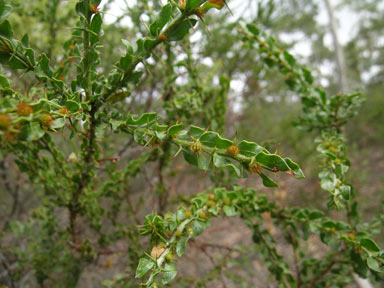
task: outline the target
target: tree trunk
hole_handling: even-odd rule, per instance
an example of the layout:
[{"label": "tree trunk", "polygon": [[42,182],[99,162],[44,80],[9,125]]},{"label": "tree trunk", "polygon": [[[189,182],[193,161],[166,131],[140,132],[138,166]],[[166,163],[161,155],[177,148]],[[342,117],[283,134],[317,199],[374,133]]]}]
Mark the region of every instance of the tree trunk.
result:
[{"label": "tree trunk", "polygon": [[339,41],[337,31],[337,27],[336,20],[334,15],[334,11],[332,5],[329,0],[324,0],[329,18],[330,31],[331,31],[334,47],[335,51],[335,55],[338,73],[338,77],[339,87],[340,91],[343,92],[346,90],[347,86],[347,82],[345,65],[344,58],[343,49],[340,44]]}]

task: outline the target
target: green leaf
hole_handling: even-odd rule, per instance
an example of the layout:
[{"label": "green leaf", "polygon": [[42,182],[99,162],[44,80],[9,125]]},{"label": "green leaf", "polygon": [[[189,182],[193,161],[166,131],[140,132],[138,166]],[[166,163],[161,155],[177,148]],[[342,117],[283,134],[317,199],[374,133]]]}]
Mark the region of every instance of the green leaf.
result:
[{"label": "green leaf", "polygon": [[183,152],[184,158],[188,163],[197,167],[202,170],[206,170],[205,171],[209,170],[209,164],[210,162],[208,158],[207,158],[201,154],[199,155],[189,150],[184,150]]},{"label": "green leaf", "polygon": [[[144,42],[144,46],[145,50],[148,50],[146,51],[151,52],[152,49],[156,46],[157,42],[157,40],[150,39],[146,39]],[[147,54],[148,58],[150,54]]]},{"label": "green leaf", "polygon": [[366,249],[372,252],[380,252],[380,249],[376,243],[372,239],[368,238],[362,238],[360,241],[360,245]]},{"label": "green leaf", "polygon": [[3,21],[8,15],[12,9],[11,6],[8,5],[5,0],[0,0],[0,21]]},{"label": "green leaf", "polygon": [[302,71],[304,78],[308,84],[309,82],[310,86],[312,84],[314,79],[313,78],[312,74],[308,69],[304,68],[302,68]]},{"label": "green leaf", "polygon": [[13,33],[12,28],[8,20],[6,20],[0,23],[0,37],[3,37],[9,40],[11,40],[13,36]]},{"label": "green leaf", "polygon": [[178,223],[181,221],[182,221],[186,218],[185,211],[184,209],[180,208],[179,208],[176,213],[176,219]]},{"label": "green leaf", "polygon": [[195,237],[196,236],[197,236],[203,233],[207,226],[208,225],[204,222],[198,220],[194,220],[196,221],[193,221],[192,225],[192,229]]},{"label": "green leaf", "polygon": [[151,113],[145,113],[138,117],[138,118],[134,115],[130,115],[127,117],[126,124],[129,125],[135,125],[140,126],[145,124],[150,123],[156,120],[157,114],[158,113],[153,112]]},{"label": "green leaf", "polygon": [[220,149],[225,149],[232,145],[233,143],[234,142],[230,140],[222,137],[219,134],[216,140],[216,147]]},{"label": "green leaf", "polygon": [[130,65],[132,62],[132,57],[131,55],[127,53],[125,56],[120,58],[120,66],[123,70],[127,70]]},{"label": "green leaf", "polygon": [[189,30],[195,26],[197,22],[197,20],[193,19],[188,19],[184,20],[166,35],[169,41],[179,41],[181,40],[188,34]]},{"label": "green leaf", "polygon": [[125,46],[127,50],[127,54],[133,54],[134,52],[133,48],[129,41],[125,39],[123,39],[121,40],[124,46]]},{"label": "green leaf", "polygon": [[150,25],[150,32],[152,36],[157,36],[170,19],[172,15],[172,5],[169,3],[162,7],[162,9],[155,22]]},{"label": "green leaf", "polygon": [[367,273],[368,271],[367,266],[361,255],[352,249],[351,250],[351,259],[353,262],[354,270],[360,277],[365,278],[367,277]]},{"label": "green leaf", "polygon": [[135,71],[137,72],[133,72],[127,79],[127,82],[130,82],[136,84],[139,82],[141,77],[143,73],[143,71]]},{"label": "green leaf", "polygon": [[293,172],[296,178],[299,179],[305,178],[305,176],[299,165],[291,160],[290,158],[286,158],[284,159],[286,163]]},{"label": "green leaf", "polygon": [[65,125],[66,121],[64,118],[57,118],[59,119],[55,119],[52,123],[51,128],[55,129],[59,129],[63,127]]},{"label": "green leaf", "polygon": [[210,147],[216,147],[217,143],[218,134],[215,132],[209,131],[204,133],[200,136],[199,141],[204,145]]},{"label": "green leaf", "polygon": [[69,111],[73,113],[79,111],[80,109],[80,104],[72,100],[67,100],[65,105],[68,109]]},{"label": "green leaf", "polygon": [[369,257],[368,259],[367,257],[367,265],[371,270],[381,273],[379,272],[383,272],[383,270],[380,266],[379,262],[375,259],[373,257]]},{"label": "green leaf", "polygon": [[186,247],[188,240],[188,238],[187,237],[184,237],[180,238],[176,244],[176,253],[180,258],[185,252]]},{"label": "green leaf", "polygon": [[163,132],[167,131],[168,127],[167,125],[161,125],[156,123],[155,127],[155,131],[158,132]]},{"label": "green leaf", "polygon": [[176,277],[177,273],[177,269],[175,264],[167,262],[164,266],[164,270],[162,277],[162,284],[165,285],[169,283]]},{"label": "green leaf", "polygon": [[279,187],[278,183],[277,183],[267,176],[265,174],[261,173],[259,174],[262,179],[263,183],[264,186],[267,187]]},{"label": "green leaf", "polygon": [[200,170],[208,171],[209,169],[209,165],[210,163],[209,158],[206,157],[201,154],[197,157],[197,168],[202,169]]},{"label": "green leaf", "polygon": [[26,69],[27,67],[27,65],[21,60],[16,57],[12,57],[12,55],[8,53],[0,52],[0,63],[3,65],[7,66],[12,69]]},{"label": "green leaf", "polygon": [[187,0],[186,5],[186,10],[190,10],[195,8],[198,7],[201,2],[201,0]]},{"label": "green leaf", "polygon": [[316,89],[315,90],[319,96],[323,104],[327,104],[327,93],[326,95],[325,91],[322,90],[318,88]]},{"label": "green leaf", "polygon": [[322,227],[326,229],[331,229],[336,228],[336,224],[332,221],[326,221],[322,223]]},{"label": "green leaf", "polygon": [[25,48],[25,53],[24,53],[25,55],[33,66],[37,65],[35,63],[35,53],[33,49],[29,48]]},{"label": "green leaf", "polygon": [[114,120],[112,119],[108,122],[111,124],[112,128],[113,131],[117,131],[117,129],[118,129],[124,125],[125,123],[122,121]]},{"label": "green leaf", "polygon": [[215,167],[220,168],[230,168],[234,171],[238,178],[242,176],[240,169],[238,168],[234,165],[225,157],[215,154],[213,157],[214,165]]},{"label": "green leaf", "polygon": [[21,42],[22,45],[26,48],[30,47],[29,46],[29,38],[28,34],[25,34],[22,38],[20,42]]},{"label": "green leaf", "polygon": [[344,222],[340,221],[336,222],[336,223],[335,227],[337,231],[343,231],[347,232],[351,230],[351,229],[350,225]]},{"label": "green leaf", "polygon": [[41,127],[39,123],[37,122],[31,122],[23,127],[19,135],[19,139],[22,141],[34,141],[39,139],[44,136],[45,132]]},{"label": "green leaf", "polygon": [[143,38],[139,38],[136,42],[137,46],[136,50],[135,55],[140,56],[141,56],[146,52],[144,48],[144,40]]},{"label": "green leaf", "polygon": [[321,179],[320,185],[321,183],[321,188],[326,191],[331,192],[335,190],[335,183],[329,179],[325,178],[326,179]]},{"label": "green leaf", "polygon": [[190,128],[188,132],[188,134],[195,138],[199,138],[200,136],[200,135],[204,133],[204,129],[196,126],[190,126]]},{"label": "green leaf", "polygon": [[313,210],[315,211],[311,211],[309,215],[309,219],[312,220],[318,219],[323,217],[324,215],[324,213],[318,210]]},{"label": "green leaf", "polygon": [[183,128],[183,124],[181,122],[180,124],[176,124],[170,127],[169,128],[167,133],[168,137],[169,135],[170,137],[175,135],[179,133]]},{"label": "green leaf", "polygon": [[238,143],[238,147],[240,150],[240,154],[245,155],[243,156],[251,157],[255,156],[264,149],[263,147],[255,143],[242,140],[239,145]]},{"label": "green leaf", "polygon": [[146,258],[141,258],[139,261],[139,263],[136,272],[135,278],[139,278],[143,277],[146,273],[154,267],[155,263],[152,261]]},{"label": "green leaf", "polygon": [[96,126],[96,128],[95,135],[97,139],[102,139],[104,137],[105,131],[108,125],[105,123],[101,123]]},{"label": "green leaf", "polygon": [[50,78],[52,78],[53,74],[51,67],[49,66],[49,62],[50,62],[48,57],[44,54],[43,53],[40,57],[39,62],[39,66],[44,73],[44,74]]},{"label": "green leaf", "polygon": [[87,16],[89,7],[86,6],[88,5],[86,5],[84,0],[82,0],[77,3],[75,8],[78,15],[84,17],[86,17]]},{"label": "green leaf", "polygon": [[91,22],[90,29],[90,30],[95,33],[90,33],[90,41],[92,46],[99,42],[100,38],[101,37],[103,33],[102,28],[102,24],[103,22],[100,13],[94,15]]},{"label": "green leaf", "polygon": [[197,154],[192,152],[193,151],[187,150],[183,150],[183,154],[184,158],[188,163],[197,167],[198,165],[197,156],[198,158]]},{"label": "green leaf", "polygon": [[347,185],[343,185],[339,187],[339,188],[344,199],[348,201],[351,197],[351,186]]},{"label": "green leaf", "polygon": [[223,208],[224,214],[229,217],[232,217],[238,215],[238,214],[234,206],[230,206],[226,205]]},{"label": "green leaf", "polygon": [[285,51],[284,52],[284,57],[287,62],[292,66],[296,64],[296,61],[294,57],[289,52]]},{"label": "green leaf", "polygon": [[290,170],[290,169],[286,162],[279,156],[275,154],[269,154],[262,152],[260,152],[256,157],[256,161],[261,164],[271,169],[277,168],[279,172],[280,171],[286,171]]},{"label": "green leaf", "polygon": [[260,31],[255,25],[251,24],[247,24],[246,26],[249,31],[256,36],[258,36],[260,33]]},{"label": "green leaf", "polygon": [[2,88],[10,88],[10,84],[6,76],[0,74],[0,84]]}]

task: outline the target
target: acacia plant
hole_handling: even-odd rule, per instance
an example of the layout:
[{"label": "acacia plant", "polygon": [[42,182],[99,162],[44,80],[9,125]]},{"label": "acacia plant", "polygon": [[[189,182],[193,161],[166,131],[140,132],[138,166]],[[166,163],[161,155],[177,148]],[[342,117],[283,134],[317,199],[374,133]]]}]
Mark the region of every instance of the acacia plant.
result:
[{"label": "acacia plant", "polygon": [[[21,221],[8,221],[3,229],[10,230],[18,241],[26,241],[25,246],[6,249],[17,259],[17,267],[9,270],[9,287],[21,287],[23,276],[31,269],[39,287],[76,287],[84,270],[102,255],[115,253],[117,242],[124,242],[126,248],[116,252],[127,259],[128,270],[111,280],[103,279],[105,287],[158,287],[164,285],[187,285],[177,275],[177,263],[189,244],[209,227],[212,218],[238,216],[252,231],[254,244],[278,287],[343,287],[353,281],[353,274],[375,281],[383,281],[384,253],[372,238],[372,223],[359,223],[358,203],[354,199],[354,190],[347,177],[350,163],[347,157],[343,127],[356,112],[362,100],[360,93],[330,96],[315,85],[311,72],[298,64],[291,54],[283,50],[274,39],[252,24],[237,27],[237,39],[243,48],[258,52],[256,61],[262,61],[267,69],[274,69],[285,76],[287,87],[301,97],[303,109],[296,126],[318,134],[316,141],[322,170],[319,175],[321,188],[330,194],[328,208],[345,213],[346,222],[331,219],[326,212],[300,207],[281,207],[257,191],[235,184],[242,177],[259,177],[265,187],[277,187],[278,183],[273,178],[274,174],[285,173],[297,179],[305,178],[301,168],[291,158],[272,153],[261,145],[250,141],[224,138],[226,103],[231,79],[221,74],[217,85],[207,85],[199,75],[187,35],[194,32],[199,22],[209,30],[209,19],[204,18],[214,9],[225,10],[225,0],[170,0],[164,5],[156,4],[146,31],[141,31],[135,44],[122,38],[125,51],[109,71],[103,63],[108,63],[108,42],[103,42],[103,15],[100,9],[101,0],[82,0],[76,2],[77,21],[70,38],[65,41],[62,54],[56,56],[57,47],[51,46],[48,51],[40,52],[30,45],[28,35],[16,37],[7,18],[14,8],[4,0],[0,0],[0,61],[2,65],[0,108],[0,144],[2,161],[15,163],[20,173],[29,177],[30,191],[37,194],[38,203],[28,219]],[[213,186],[194,196],[183,195],[171,204],[165,179],[168,169],[182,156],[188,164],[205,171]],[[141,219],[130,199],[131,180],[152,163],[157,165],[157,183],[152,190],[156,200],[151,205],[152,213]],[[159,103],[153,111],[130,111],[125,108],[132,94],[137,92],[157,65],[162,65],[162,96],[151,100]],[[269,215],[294,251],[294,258],[279,254],[274,236],[264,225],[264,214]],[[328,248],[322,258],[313,257],[303,245],[311,233],[317,235]],[[60,1],[48,1],[51,43],[55,42],[55,21]],[[175,67],[185,67],[188,83],[181,85],[174,83],[178,73]],[[144,147],[136,158],[123,159],[125,150],[139,146]],[[15,75],[33,84],[25,90],[15,84]],[[187,287],[206,287],[211,279],[207,277]],[[186,60],[176,62],[177,48],[187,54]],[[219,267],[211,273],[218,279],[226,272]],[[150,102],[145,108],[156,106]]]}]

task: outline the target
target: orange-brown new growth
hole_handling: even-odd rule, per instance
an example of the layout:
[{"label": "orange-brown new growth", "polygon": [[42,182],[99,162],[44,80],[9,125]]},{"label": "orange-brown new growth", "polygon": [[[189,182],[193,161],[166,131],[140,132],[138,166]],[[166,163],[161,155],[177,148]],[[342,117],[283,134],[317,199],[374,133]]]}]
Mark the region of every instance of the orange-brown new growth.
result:
[{"label": "orange-brown new growth", "polygon": [[208,217],[206,213],[204,212],[206,211],[201,210],[198,214],[199,218],[204,219],[202,220],[207,220]]},{"label": "orange-brown new growth", "polygon": [[16,134],[9,131],[6,131],[4,137],[5,141],[9,142],[11,143],[15,141]]},{"label": "orange-brown new growth", "polygon": [[159,147],[160,147],[162,143],[160,139],[156,138],[155,138],[151,140],[150,145],[152,148]]},{"label": "orange-brown new growth", "polygon": [[9,48],[6,46],[1,46],[0,49],[2,52],[10,52]]},{"label": "orange-brown new growth", "polygon": [[200,154],[202,150],[202,146],[201,142],[197,141],[193,143],[190,148],[191,151],[199,155],[200,155]]},{"label": "orange-brown new growth", "polygon": [[74,50],[75,46],[74,43],[70,43],[68,47],[70,51],[71,49],[71,51]]},{"label": "orange-brown new growth", "polygon": [[160,34],[158,38],[160,41],[167,41],[168,39],[166,35],[164,34]]},{"label": "orange-brown new growth", "polygon": [[162,246],[164,245],[157,245],[159,246],[154,246],[151,251],[151,257],[155,259],[159,258],[161,255],[165,250],[166,249]]},{"label": "orange-brown new growth", "polygon": [[67,107],[64,106],[60,108],[57,112],[63,115],[69,115],[70,113]]},{"label": "orange-brown new growth", "polygon": [[199,7],[195,9],[194,12],[199,18],[203,18],[205,15],[206,11],[203,9],[205,8]]},{"label": "orange-brown new growth", "polygon": [[1,114],[0,115],[0,129],[2,130],[6,130],[12,125],[12,121],[11,117],[7,114],[3,114],[5,113]]},{"label": "orange-brown new growth", "polygon": [[31,106],[24,102],[20,103],[17,107],[17,114],[20,116],[26,116],[24,117],[28,116],[33,113],[33,108]]},{"label": "orange-brown new growth", "polygon": [[99,13],[98,6],[100,4],[95,3],[97,4],[90,4],[89,7],[90,11],[95,14]]},{"label": "orange-brown new growth", "polygon": [[223,0],[209,0],[208,3],[211,4],[219,6],[221,8],[223,8],[225,4],[225,1]]},{"label": "orange-brown new growth", "polygon": [[237,156],[240,152],[240,151],[239,147],[234,144],[230,146],[227,149],[228,156],[229,155],[233,157]]},{"label": "orange-brown new growth", "polygon": [[53,119],[51,115],[47,113],[46,113],[42,115],[41,115],[40,120],[41,124],[45,127],[43,128],[49,128],[51,125],[53,121]]},{"label": "orange-brown new growth", "polygon": [[260,174],[261,172],[261,167],[260,165],[256,163],[253,163],[249,165],[249,166],[251,173],[256,174]]},{"label": "orange-brown new growth", "polygon": [[180,0],[178,6],[181,10],[185,10],[186,6],[186,0]]}]

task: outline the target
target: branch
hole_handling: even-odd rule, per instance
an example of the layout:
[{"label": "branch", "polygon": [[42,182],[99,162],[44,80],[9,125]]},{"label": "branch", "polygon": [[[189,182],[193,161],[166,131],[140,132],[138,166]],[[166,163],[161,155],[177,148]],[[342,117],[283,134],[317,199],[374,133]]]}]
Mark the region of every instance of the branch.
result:
[{"label": "branch", "polygon": [[328,273],[337,262],[337,258],[344,252],[345,252],[345,249],[341,249],[334,255],[333,256],[330,261],[326,267],[318,276],[313,279],[307,288],[311,288],[315,287],[316,283],[321,280],[323,280],[324,276]]}]

